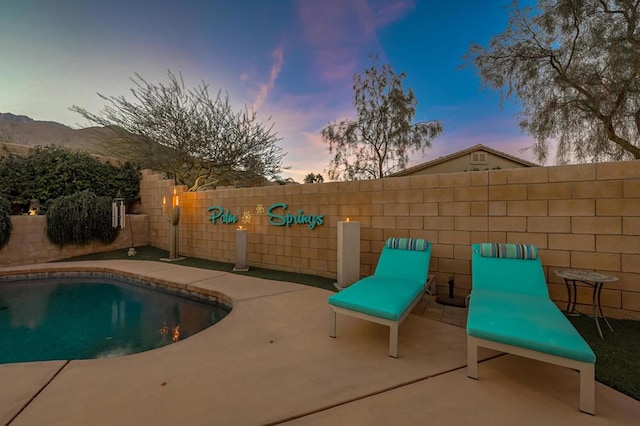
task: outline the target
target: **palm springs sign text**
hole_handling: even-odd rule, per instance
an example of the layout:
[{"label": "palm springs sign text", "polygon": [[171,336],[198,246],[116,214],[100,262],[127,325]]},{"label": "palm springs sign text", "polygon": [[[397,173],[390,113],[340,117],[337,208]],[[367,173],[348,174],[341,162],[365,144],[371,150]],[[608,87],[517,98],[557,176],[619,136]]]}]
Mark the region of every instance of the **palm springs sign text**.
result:
[{"label": "palm springs sign text", "polygon": [[[269,218],[269,224],[276,226],[284,226],[289,227],[292,225],[307,225],[308,229],[312,230],[319,226],[323,225],[324,221],[323,215],[305,214],[303,210],[299,209],[297,214],[286,212],[288,205],[284,203],[274,203],[266,211]],[[238,216],[232,214],[229,210],[219,206],[212,206],[207,209],[210,214],[209,220],[214,225],[219,223],[226,224],[234,224],[238,222]]]}]

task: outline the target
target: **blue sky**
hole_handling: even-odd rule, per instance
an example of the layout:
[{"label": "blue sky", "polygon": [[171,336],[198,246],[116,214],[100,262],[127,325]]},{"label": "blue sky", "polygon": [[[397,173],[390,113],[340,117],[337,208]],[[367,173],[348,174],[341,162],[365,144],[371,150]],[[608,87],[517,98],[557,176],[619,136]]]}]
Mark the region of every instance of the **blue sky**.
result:
[{"label": "blue sky", "polygon": [[263,121],[270,117],[286,152],[285,165],[292,168],[283,174],[300,182],[308,172],[323,173],[332,158],[319,133],[329,122],[354,116],[352,76],[370,65],[369,54],[376,53],[397,72],[406,71],[405,87],[413,88],[418,102],[416,121],[440,119],[445,133],[434,141],[432,149],[411,159],[414,165],[479,143],[533,161],[529,154],[519,152],[533,142],[517,126],[518,105],[508,104],[500,110],[497,93],[483,90],[473,68],[459,69],[471,42],[484,44],[506,28],[508,0],[462,1],[449,2],[426,0],[143,0],[113,0],[106,2],[82,0],[0,0],[0,112],[23,114],[39,120],[50,120],[80,128],[90,124],[67,108],[75,104],[97,113],[104,104],[96,94],[127,95],[132,84],[129,79],[137,72],[150,82],[166,82],[167,69],[182,73],[187,86],[194,87],[204,80],[214,93],[219,89],[228,93],[234,108],[254,107]]}]

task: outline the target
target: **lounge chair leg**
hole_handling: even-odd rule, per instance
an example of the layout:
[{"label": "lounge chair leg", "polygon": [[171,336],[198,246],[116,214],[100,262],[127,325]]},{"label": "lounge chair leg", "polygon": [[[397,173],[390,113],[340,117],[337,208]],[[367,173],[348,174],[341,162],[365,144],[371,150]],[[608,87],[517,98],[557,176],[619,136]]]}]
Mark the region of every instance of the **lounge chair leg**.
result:
[{"label": "lounge chair leg", "polygon": [[397,358],[398,335],[398,324],[396,323],[390,326],[390,337],[389,356],[392,357]]},{"label": "lounge chair leg", "polygon": [[330,337],[335,338],[336,336],[336,312],[333,310],[332,309],[330,323],[331,323],[330,328]]},{"label": "lounge chair leg", "polygon": [[587,364],[579,370],[580,376],[580,410],[591,415],[595,415],[595,364]]},{"label": "lounge chair leg", "polygon": [[477,363],[478,347],[476,342],[471,336],[467,336],[467,375],[469,378],[478,379],[478,371]]}]

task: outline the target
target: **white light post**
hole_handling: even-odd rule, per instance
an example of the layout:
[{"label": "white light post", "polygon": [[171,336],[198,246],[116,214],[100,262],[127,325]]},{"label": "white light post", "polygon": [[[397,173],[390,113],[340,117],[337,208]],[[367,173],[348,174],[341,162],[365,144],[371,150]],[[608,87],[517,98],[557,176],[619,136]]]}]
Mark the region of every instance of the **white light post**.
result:
[{"label": "white light post", "polygon": [[236,262],[233,271],[240,272],[244,272],[249,270],[247,263],[247,246],[248,238],[247,229],[245,229],[240,225],[236,230]]},{"label": "white light post", "polygon": [[337,226],[337,282],[333,284],[338,290],[342,290],[360,279],[360,222],[356,221],[350,221],[348,217],[345,221],[338,221]]}]

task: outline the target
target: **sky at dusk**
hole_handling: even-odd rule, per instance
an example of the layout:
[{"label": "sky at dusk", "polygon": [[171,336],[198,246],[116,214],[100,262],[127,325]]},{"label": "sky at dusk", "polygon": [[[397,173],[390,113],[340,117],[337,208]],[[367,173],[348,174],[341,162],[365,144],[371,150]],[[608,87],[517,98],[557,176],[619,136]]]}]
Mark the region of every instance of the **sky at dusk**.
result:
[{"label": "sky at dusk", "polygon": [[117,0],[103,1],[77,0],[0,0],[0,112],[27,115],[34,119],[55,121],[77,128],[91,125],[68,108],[75,104],[97,113],[105,104],[97,95],[128,95],[135,72],[151,83],[167,82],[167,70],[182,74],[188,88],[206,82],[214,95],[218,89],[228,93],[234,109],[254,107],[263,121],[270,117],[286,155],[283,165],[291,167],[282,174],[301,182],[308,172],[323,173],[332,159],[319,133],[330,122],[355,116],[353,105],[353,75],[370,66],[369,54],[378,54],[381,63],[389,63],[397,73],[406,71],[405,87],[414,89],[418,103],[415,121],[441,120],[445,131],[425,154],[413,156],[411,166],[480,143],[533,162],[531,155],[519,151],[533,143],[517,126],[518,105],[506,104],[501,110],[496,92],[484,90],[474,68],[461,68],[470,43],[487,44],[490,38],[506,29],[508,0],[461,0],[450,2],[427,0]]}]

